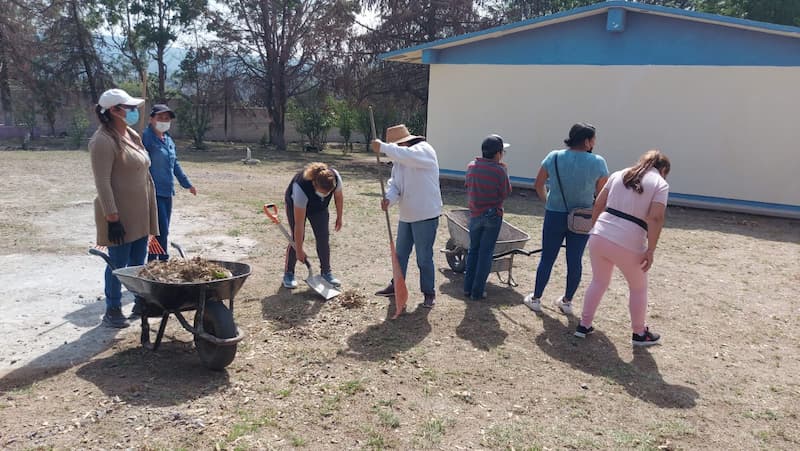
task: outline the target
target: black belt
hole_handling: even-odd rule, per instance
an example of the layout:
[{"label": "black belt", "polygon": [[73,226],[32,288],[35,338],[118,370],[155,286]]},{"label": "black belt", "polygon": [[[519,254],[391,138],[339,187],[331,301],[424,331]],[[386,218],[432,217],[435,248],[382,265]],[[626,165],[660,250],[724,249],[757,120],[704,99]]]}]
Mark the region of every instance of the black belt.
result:
[{"label": "black belt", "polygon": [[639,218],[623,212],[609,207],[606,207],[605,211],[615,216],[625,219],[634,223],[638,225],[646,231],[648,230],[648,226],[646,222]]}]

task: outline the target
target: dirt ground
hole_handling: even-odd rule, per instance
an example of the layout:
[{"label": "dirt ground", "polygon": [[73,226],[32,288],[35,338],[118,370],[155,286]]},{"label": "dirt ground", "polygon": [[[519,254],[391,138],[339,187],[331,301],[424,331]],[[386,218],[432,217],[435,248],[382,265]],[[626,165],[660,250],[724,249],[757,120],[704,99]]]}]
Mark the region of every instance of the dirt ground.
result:
[{"label": "dirt ground", "polygon": [[[443,254],[436,254],[438,301],[434,310],[419,308],[418,274],[412,260],[407,281],[411,294],[408,313],[390,322],[393,304],[371,294],[384,286],[392,274],[374,159],[364,154],[277,152],[255,151],[261,165],[242,165],[243,149],[221,145],[210,151],[181,152],[182,165],[200,192],[195,198],[182,191],[176,198],[173,234],[191,254],[247,262],[253,271],[236,299],[236,323],[247,333],[232,364],[223,372],[208,371],[201,365],[190,334],[171,321],[162,348],[153,353],[138,346],[138,325],[118,333],[98,326],[102,310],[102,261],[85,253],[93,241],[91,202],[94,192],[86,151],[4,151],[0,188],[0,304],[5,312],[0,347],[0,447],[7,449],[286,449],[800,449],[798,359],[800,307],[800,221],[670,207],[650,280],[649,324],[664,337],[663,345],[635,352],[631,347],[625,283],[617,274],[596,318],[596,333],[584,341],[571,337],[577,320],[548,309],[536,316],[521,303],[532,286],[537,257],[516,256],[513,266],[518,288],[506,287],[492,274],[486,302],[463,300],[460,275],[451,271]],[[291,292],[280,287],[285,239],[260,211],[265,202],[282,203],[283,192],[293,172],[316,159],[339,167],[345,182],[345,225],[332,239],[333,266],[348,295],[326,303],[304,286]],[[531,191],[517,190],[506,205],[506,221],[532,235],[526,249],[538,248],[544,207]],[[549,303],[564,290],[565,262],[560,255],[545,295]],[[464,191],[458,184],[444,183],[445,209],[464,208]],[[443,248],[449,236],[446,217],[441,218],[436,248]],[[576,309],[591,275],[587,252]]]}]

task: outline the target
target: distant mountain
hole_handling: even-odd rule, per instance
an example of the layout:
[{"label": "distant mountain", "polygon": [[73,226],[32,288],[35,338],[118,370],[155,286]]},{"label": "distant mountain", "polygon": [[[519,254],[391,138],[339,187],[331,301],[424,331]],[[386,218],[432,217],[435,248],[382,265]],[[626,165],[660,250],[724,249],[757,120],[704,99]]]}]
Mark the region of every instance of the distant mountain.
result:
[{"label": "distant mountain", "polygon": [[[177,46],[172,46],[165,51],[165,63],[167,67],[167,78],[171,77],[175,72],[179,70],[179,66],[188,52],[188,49]],[[98,46],[104,60],[111,60],[123,56],[115,46],[114,42],[111,35],[103,35],[99,38],[105,45]],[[148,73],[158,73],[158,68],[155,59],[149,56],[148,65]]]}]

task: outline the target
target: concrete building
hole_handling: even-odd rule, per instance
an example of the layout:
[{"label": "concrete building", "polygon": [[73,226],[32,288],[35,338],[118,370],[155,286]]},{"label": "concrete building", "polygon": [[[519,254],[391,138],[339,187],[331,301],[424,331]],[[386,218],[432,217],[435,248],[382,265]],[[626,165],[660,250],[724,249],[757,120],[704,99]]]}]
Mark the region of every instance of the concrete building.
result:
[{"label": "concrete building", "polygon": [[647,149],[661,148],[672,160],[670,204],[800,218],[800,142],[797,110],[800,103],[800,28],[772,24],[623,1],[610,1],[383,54],[383,60],[430,65],[427,137],[439,153],[442,176],[463,178],[467,163],[478,153],[481,140],[487,133],[500,133],[512,146],[506,156],[514,184],[530,186],[543,158],[550,150],[560,148],[572,123],[583,121],[594,124],[599,132],[596,152],[605,157],[612,172],[633,164]]}]

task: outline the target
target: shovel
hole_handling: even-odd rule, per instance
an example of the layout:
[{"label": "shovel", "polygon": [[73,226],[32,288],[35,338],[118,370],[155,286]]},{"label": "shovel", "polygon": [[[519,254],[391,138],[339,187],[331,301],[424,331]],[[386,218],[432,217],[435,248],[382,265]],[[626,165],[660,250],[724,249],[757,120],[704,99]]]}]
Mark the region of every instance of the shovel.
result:
[{"label": "shovel", "polygon": [[[314,274],[307,257],[304,262],[308,270],[308,276],[305,280],[306,284],[314,291],[325,298],[326,302],[342,293],[320,275],[322,274]],[[294,249],[294,241],[291,237],[288,232],[279,219],[276,204],[265,204],[263,207],[264,213],[269,217],[272,222],[278,226],[283,234],[289,242]]]}]

